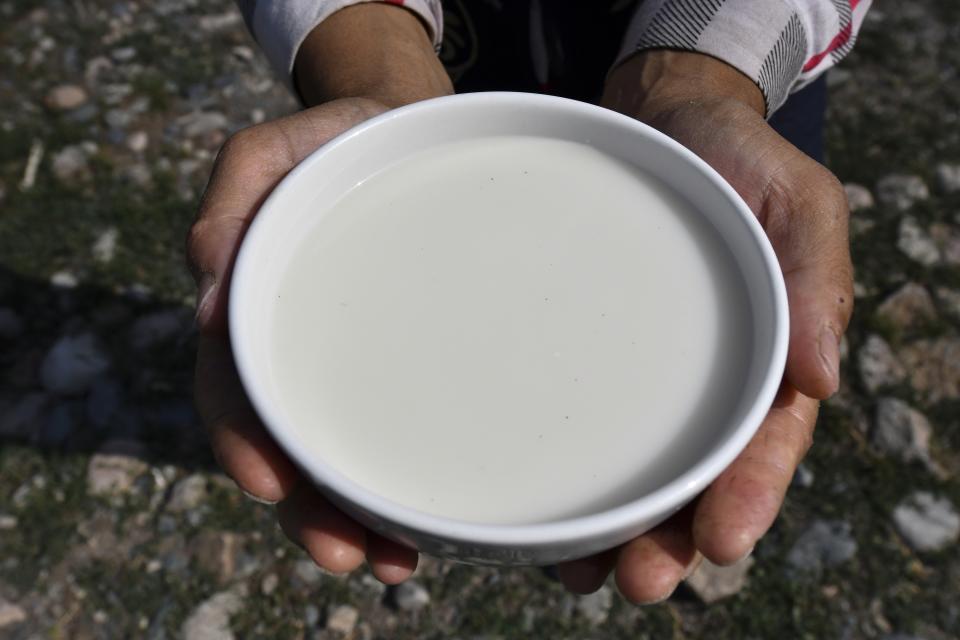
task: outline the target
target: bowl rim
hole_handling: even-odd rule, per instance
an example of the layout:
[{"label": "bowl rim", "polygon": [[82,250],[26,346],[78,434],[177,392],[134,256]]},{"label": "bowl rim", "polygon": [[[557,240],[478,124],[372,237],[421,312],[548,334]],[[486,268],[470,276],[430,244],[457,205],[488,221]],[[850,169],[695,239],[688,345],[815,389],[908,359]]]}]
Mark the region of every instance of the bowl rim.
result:
[{"label": "bowl rim", "polygon": [[[229,337],[241,383],[267,432],[304,473],[323,491],[330,491],[363,512],[412,530],[459,542],[506,547],[536,546],[570,543],[604,536],[677,511],[725,470],[743,450],[759,428],[777,394],[785,366],[789,334],[787,293],[777,257],[760,223],[737,192],[713,168],[687,148],[657,130],[625,115],[591,104],[559,97],[517,92],[485,92],[438,97],[393,109],[355,126],[315,150],[285,176],[263,202],[246,231],[231,274],[228,307]],[[258,246],[270,237],[270,220],[283,212],[275,206],[329,152],[386,123],[414,115],[463,105],[521,105],[564,111],[572,118],[602,118],[650,139],[690,163],[726,196],[745,223],[763,258],[766,279],[773,302],[773,346],[760,389],[743,418],[723,442],[682,473],[649,494],[603,511],[549,522],[514,525],[476,523],[429,514],[401,504],[366,489],[326,463],[309,456],[298,445],[294,430],[288,427],[259,380],[251,343],[257,339],[247,325],[248,294],[242,283],[255,276],[258,269],[254,261]]]}]

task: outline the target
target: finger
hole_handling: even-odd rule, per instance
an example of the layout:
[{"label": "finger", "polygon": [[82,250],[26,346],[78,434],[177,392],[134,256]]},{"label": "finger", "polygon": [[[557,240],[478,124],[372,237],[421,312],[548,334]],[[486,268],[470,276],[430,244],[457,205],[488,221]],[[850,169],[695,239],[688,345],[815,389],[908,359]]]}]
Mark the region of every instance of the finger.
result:
[{"label": "finger", "polygon": [[315,490],[309,487],[303,486],[277,505],[278,520],[283,531],[290,539],[304,548],[318,566],[330,572],[339,574],[353,571],[363,563],[366,545],[364,528],[337,509]]},{"label": "finger", "polygon": [[247,494],[262,501],[277,502],[286,497],[297,483],[299,476],[294,466],[268,435],[243,393],[228,344],[220,338],[200,335],[195,380],[195,396],[198,412],[207,428],[213,451],[219,465]]},{"label": "finger", "polygon": [[696,546],[704,556],[716,564],[729,565],[748,555],[758,540],[771,526],[779,510],[796,468],[811,445],[819,402],[803,395],[785,382],[767,417],[750,443],[732,464],[717,478],[700,498],[695,511],[693,533]]},{"label": "finger", "polygon": [[313,151],[346,129],[383,111],[384,107],[374,102],[359,99],[346,102],[335,102],[303,111],[287,117],[243,130],[232,136],[220,151],[200,207],[197,220],[191,229],[187,243],[188,264],[198,284],[197,305],[197,322],[201,331],[223,331],[226,326],[226,283],[242,237],[250,221],[268,194],[291,169]]},{"label": "finger", "polygon": [[840,183],[821,166],[804,157],[794,168],[779,172],[769,188],[766,203],[765,225],[783,270],[789,301],[791,327],[786,377],[800,392],[813,398],[824,399],[833,394],[839,386],[840,340],[848,324],[853,307],[853,282],[848,240],[848,211],[846,198]]},{"label": "finger", "polygon": [[667,599],[686,576],[698,558],[691,530],[691,522],[694,508],[690,505],[651,531],[629,542],[622,547],[616,565],[616,580],[618,588],[624,597],[636,604],[653,604]]},{"label": "finger", "polygon": [[616,563],[619,552],[619,547],[587,558],[579,559],[560,564],[557,568],[559,579],[568,590],[577,594],[587,594],[595,592],[603,585]]},{"label": "finger", "polygon": [[384,537],[368,531],[366,555],[368,563],[374,576],[383,583],[389,585],[399,584],[409,578],[417,566],[419,555],[416,551]]}]

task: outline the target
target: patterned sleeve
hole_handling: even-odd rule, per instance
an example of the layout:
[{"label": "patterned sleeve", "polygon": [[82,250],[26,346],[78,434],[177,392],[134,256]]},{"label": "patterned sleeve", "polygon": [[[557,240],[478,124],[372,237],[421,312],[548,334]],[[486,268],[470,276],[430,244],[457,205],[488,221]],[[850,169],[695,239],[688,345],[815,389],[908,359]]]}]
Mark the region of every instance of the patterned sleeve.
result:
[{"label": "patterned sleeve", "polygon": [[632,21],[617,60],[618,64],[637,50],[667,48],[702,52],[727,62],[755,81],[764,95],[768,117],[785,102],[789,94],[803,87],[840,60],[852,49],[871,0],[647,0],[641,4]]},{"label": "patterned sleeve", "polygon": [[380,1],[404,7],[417,15],[427,27],[437,50],[442,40],[443,18],[441,0],[236,0],[250,32],[261,47],[275,72],[280,75],[293,91],[292,72],[295,58],[300,46],[312,29],[325,19],[340,9],[363,2]]}]

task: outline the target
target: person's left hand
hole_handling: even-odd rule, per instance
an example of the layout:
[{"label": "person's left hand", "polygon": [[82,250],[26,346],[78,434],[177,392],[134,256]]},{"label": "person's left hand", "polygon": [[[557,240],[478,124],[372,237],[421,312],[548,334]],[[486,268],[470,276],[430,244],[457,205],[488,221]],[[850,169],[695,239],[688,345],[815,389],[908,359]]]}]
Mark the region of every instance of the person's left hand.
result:
[{"label": "person's left hand", "polygon": [[787,286],[791,325],[788,358],[783,383],[773,406],[746,450],[691,505],[655,529],[612,551],[559,566],[560,579],[571,592],[588,593],[599,588],[613,569],[621,593],[635,604],[664,601],[704,557],[719,565],[729,565],[748,555],[776,517],[796,468],[810,447],[819,403],[837,390],[839,383],[839,343],[852,311],[852,271],[848,243],[848,207],[842,186],[830,172],[778,135],[765,121],[763,96],[753,82],[721,61],[697,53],[656,51],[634,55],[610,74],[602,105],[642,120],[673,137],[711,164],[741,195],[763,225],[779,259]]}]

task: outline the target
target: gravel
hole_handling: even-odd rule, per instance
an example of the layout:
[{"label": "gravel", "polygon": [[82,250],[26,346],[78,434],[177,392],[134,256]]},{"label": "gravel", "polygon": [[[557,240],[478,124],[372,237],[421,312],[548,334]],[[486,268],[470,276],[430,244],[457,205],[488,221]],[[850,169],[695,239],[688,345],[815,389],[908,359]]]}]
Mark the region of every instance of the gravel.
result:
[{"label": "gravel", "polygon": [[960,191],[960,164],[940,163],[935,167],[935,172],[938,188],[945,193],[952,193]]},{"label": "gravel", "polygon": [[929,446],[933,431],[929,422],[924,415],[903,401],[896,398],[881,398],[877,406],[875,424],[871,439],[874,446],[883,453],[894,456],[905,462],[920,461],[930,466],[931,462]]},{"label": "gravel", "polygon": [[919,491],[910,495],[894,509],[893,520],[897,531],[912,548],[921,552],[933,552],[942,550],[956,543],[960,535],[960,515],[953,504],[946,497],[938,497],[927,491]]},{"label": "gravel", "polygon": [[877,198],[880,203],[885,206],[901,212],[911,209],[916,202],[927,200],[930,195],[927,186],[919,176],[914,175],[892,174],[884,177],[879,180],[876,187]]},{"label": "gravel", "polygon": [[44,101],[47,107],[55,111],[67,111],[75,109],[83,105],[88,101],[89,97],[85,89],[81,86],[68,84],[55,87],[48,92]]},{"label": "gravel", "polygon": [[359,617],[359,613],[357,609],[349,605],[340,605],[332,608],[327,615],[326,628],[334,633],[346,636],[352,634],[357,624]]},{"label": "gravel", "polygon": [[863,210],[872,208],[876,205],[872,194],[868,188],[862,185],[853,183],[846,183],[844,188],[847,198],[849,208],[852,213]]},{"label": "gravel", "polygon": [[614,592],[607,586],[605,585],[593,593],[577,597],[576,609],[580,616],[593,626],[598,626],[607,621],[614,597]]},{"label": "gravel", "polygon": [[393,601],[399,610],[411,612],[419,611],[426,607],[431,601],[429,592],[415,579],[410,579],[393,588],[392,593]]},{"label": "gravel", "polygon": [[851,532],[851,525],[845,521],[835,520],[816,520],[804,531],[787,554],[787,562],[796,573],[818,575],[825,569],[838,566],[851,560],[857,553],[858,545]]},{"label": "gravel", "polygon": [[686,585],[703,603],[710,604],[737,594],[745,587],[748,581],[748,574],[755,561],[751,555],[732,565],[723,567],[714,564],[705,558],[695,572],[686,579]]},{"label": "gravel", "polygon": [[900,330],[922,327],[936,320],[937,312],[932,297],[925,287],[915,282],[908,282],[885,300],[877,309],[876,313],[878,317],[890,323]]},{"label": "gravel", "polygon": [[232,640],[234,635],[229,626],[230,617],[240,611],[243,606],[243,597],[235,591],[226,591],[214,595],[200,604],[189,616],[185,621],[182,628],[182,634],[183,640]]},{"label": "gravel", "polygon": [[869,336],[857,354],[857,362],[861,381],[869,392],[873,393],[884,387],[897,384],[906,378],[907,371],[887,343],[879,336],[874,334]]},{"label": "gravel", "polygon": [[907,257],[924,266],[930,267],[939,263],[941,259],[939,248],[929,234],[916,219],[910,216],[905,216],[900,222],[897,246]]},{"label": "gravel", "polygon": [[74,336],[63,336],[51,347],[43,361],[40,371],[41,380],[45,388],[54,393],[66,395],[86,392],[94,383],[97,378],[107,372],[110,366],[110,357],[100,345],[96,337],[89,332]]}]

